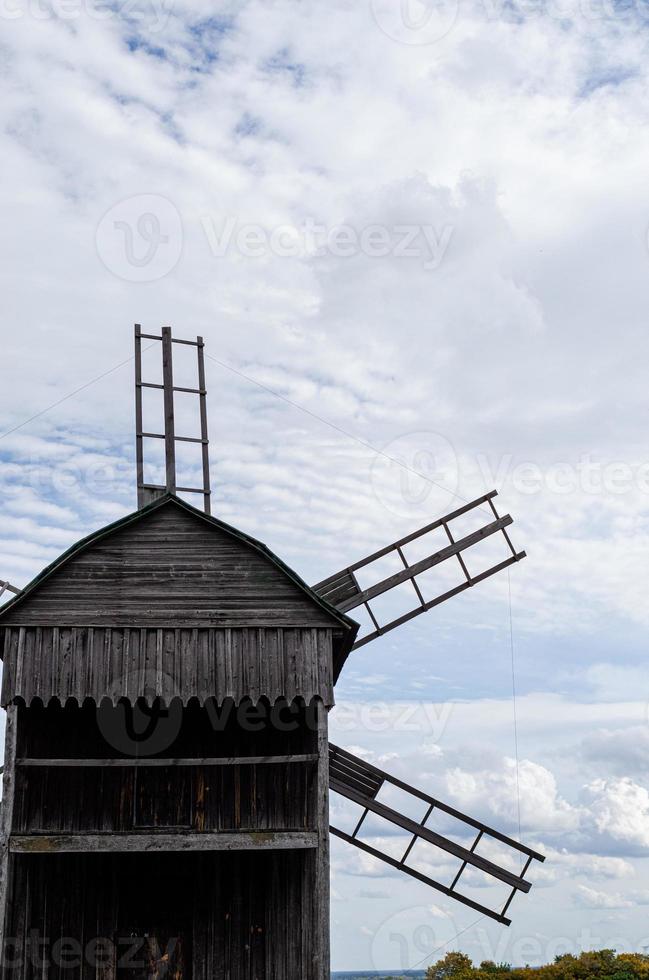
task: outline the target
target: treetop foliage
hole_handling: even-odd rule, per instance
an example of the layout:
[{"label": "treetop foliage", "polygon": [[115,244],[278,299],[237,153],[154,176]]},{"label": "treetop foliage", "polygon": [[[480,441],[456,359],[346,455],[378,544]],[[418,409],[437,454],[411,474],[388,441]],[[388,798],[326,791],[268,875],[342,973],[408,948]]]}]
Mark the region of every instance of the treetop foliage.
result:
[{"label": "treetop foliage", "polygon": [[505,962],[499,964],[486,960],[476,967],[468,955],[458,952],[450,952],[427,969],[426,980],[649,980],[649,956],[633,953],[616,954],[615,950],[605,949],[600,951],[583,952],[578,956],[567,954],[557,956],[554,962],[540,967],[527,966],[515,968]]}]

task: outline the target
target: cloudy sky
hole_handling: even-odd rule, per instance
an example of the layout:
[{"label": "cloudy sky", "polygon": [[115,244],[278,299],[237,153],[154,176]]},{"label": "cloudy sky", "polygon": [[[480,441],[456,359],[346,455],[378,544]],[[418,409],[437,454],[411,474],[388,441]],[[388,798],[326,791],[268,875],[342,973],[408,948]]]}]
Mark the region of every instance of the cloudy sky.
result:
[{"label": "cloudy sky", "polygon": [[[518,834],[518,785],[522,838],[549,855],[529,896],[516,899],[509,931],[334,844],[332,931],[334,968],[414,967],[446,942],[479,958],[538,962],[579,946],[649,947],[649,745],[646,572],[649,555],[649,457],[646,450],[648,153],[649,9],[644,0],[328,0],[238,0],[0,0],[3,99],[0,160],[3,207],[0,421],[0,575],[20,587],[77,538],[134,508],[132,323],[152,332],[169,323],[181,337],[206,337],[215,514],[259,537],[311,582],[495,487],[526,561],[353,655],[341,680],[331,721],[335,740],[512,834]],[[145,353],[147,377],[158,381],[159,351],[154,343]],[[191,404],[178,407],[188,435],[197,424]],[[197,459],[187,454],[182,479],[197,479]],[[518,763],[514,725],[512,646],[517,697]],[[144,424],[153,429],[159,405],[152,398]],[[193,364],[178,359],[178,371],[191,385]]]}]

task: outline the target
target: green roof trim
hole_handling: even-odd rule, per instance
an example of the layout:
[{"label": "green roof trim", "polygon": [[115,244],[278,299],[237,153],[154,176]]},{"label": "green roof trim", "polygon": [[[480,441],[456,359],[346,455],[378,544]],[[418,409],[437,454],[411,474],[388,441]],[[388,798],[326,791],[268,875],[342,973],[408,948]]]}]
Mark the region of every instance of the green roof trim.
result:
[{"label": "green roof trim", "polygon": [[318,595],[304,580],[263,543],[217,518],[207,514],[173,494],[167,493],[145,506],[86,536],[68,549],[34,578],[20,594],[16,596],[0,609],[0,622],[6,613],[21,604],[44,582],[68,561],[92,545],[117,531],[124,529],[165,506],[175,505],[209,525],[227,533],[254,549],[270,561],[289,578],[315,603],[350,633],[345,639],[345,648],[352,645],[359,628],[359,624]]}]

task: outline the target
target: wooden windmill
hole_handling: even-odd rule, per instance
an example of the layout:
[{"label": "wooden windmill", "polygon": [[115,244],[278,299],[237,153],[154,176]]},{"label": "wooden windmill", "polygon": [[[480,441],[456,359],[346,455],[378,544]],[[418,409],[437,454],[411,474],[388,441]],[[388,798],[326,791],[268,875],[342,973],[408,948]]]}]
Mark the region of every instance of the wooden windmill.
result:
[{"label": "wooden windmill", "polygon": [[[140,980],[144,977],[197,980],[329,980],[329,832],[397,869],[504,924],[513,895],[531,888],[525,876],[531,861],[542,855],[328,742],[328,712],[334,707],[334,686],[351,652],[522,558],[506,533],[512,518],[497,515],[493,491],[310,588],[266,546],[211,516],[203,343],[173,339],[169,328],[150,338],[136,328],[136,391],[138,510],[76,544],[6,603],[0,611],[0,646],[4,662],[2,702],[7,714],[0,852],[3,979]],[[202,486],[176,486],[175,448],[179,441],[196,442],[202,451]],[[201,435],[175,434],[174,395],[181,390],[199,397]],[[174,343],[191,343],[197,351],[197,387],[180,390],[173,381]],[[404,584],[412,585],[416,605],[396,619],[382,623],[374,602]],[[492,535],[503,535],[509,555],[496,564],[470,573],[472,548]],[[162,389],[166,422],[161,433],[142,430],[142,389]],[[155,484],[144,480],[144,444],[148,438],[165,441],[165,481]],[[408,839],[403,855],[396,857],[364,832],[379,817]],[[427,570],[455,561],[462,581],[427,597],[421,584]],[[506,888],[507,896],[498,908],[472,898],[464,884],[477,874]],[[142,381],[141,339],[162,343],[162,383]],[[359,811],[353,829],[329,826],[329,792],[336,792]],[[363,572],[383,557],[397,558],[402,569],[363,587]],[[448,544],[411,562],[409,549],[434,531],[443,531]],[[460,519],[487,507],[487,519],[469,534],[453,533]],[[416,820],[393,802],[391,790],[410,795],[424,810]],[[416,859],[422,845],[438,853],[447,878]],[[350,614],[362,606],[372,626],[363,637]],[[180,492],[200,495],[202,511],[176,496]],[[460,829],[451,835],[433,823],[439,817]]]}]

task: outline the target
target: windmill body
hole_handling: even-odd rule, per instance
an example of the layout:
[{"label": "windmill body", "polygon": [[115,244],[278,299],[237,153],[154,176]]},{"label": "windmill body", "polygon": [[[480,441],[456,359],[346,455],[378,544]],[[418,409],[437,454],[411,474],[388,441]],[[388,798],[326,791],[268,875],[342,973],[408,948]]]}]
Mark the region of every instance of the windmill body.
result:
[{"label": "windmill body", "polygon": [[[2,703],[7,715],[0,863],[0,922],[4,948],[3,978],[74,977],[113,980],[166,977],[182,980],[329,980],[329,795],[332,790],[359,811],[355,828],[330,828],[340,838],[426,884],[506,924],[511,898],[530,889],[524,873],[539,854],[328,742],[328,715],[334,704],[334,684],[351,650],[449,597],[423,597],[419,576],[445,561],[457,561],[467,574],[453,595],[519,558],[506,534],[511,519],[498,517],[490,494],[416,534],[443,529],[447,546],[412,563],[405,555],[406,538],[380,552],[400,555],[403,570],[363,589],[357,573],[374,555],[311,588],[262,544],[209,515],[209,468],[204,465],[203,513],[177,497],[172,449],[178,437],[173,426],[173,378],[168,331],[164,358],[165,432],[148,437],[166,439],[167,482],[143,486],[141,411],[137,415],[139,510],[78,543],[0,609],[0,646],[4,661]],[[512,554],[471,579],[464,556],[481,539],[504,534]],[[371,601],[403,583],[412,585],[417,607],[397,621],[380,624]],[[403,857],[389,856],[361,831],[377,818],[390,822],[409,842]],[[472,874],[484,875],[506,888],[505,905],[492,909],[471,897],[463,885]],[[457,869],[449,880],[412,862],[420,844],[434,848]],[[452,534],[453,519],[486,503],[494,512],[482,528],[462,537]],[[417,821],[401,813],[384,793],[391,788],[416,796],[425,811]],[[206,461],[207,434],[200,341],[198,395],[201,399],[201,444]],[[349,611],[362,604],[374,623],[363,640]],[[459,840],[432,827],[433,814],[464,828]],[[502,860],[503,850],[523,859],[523,867]],[[140,357],[136,356],[136,386],[141,397]]]}]

